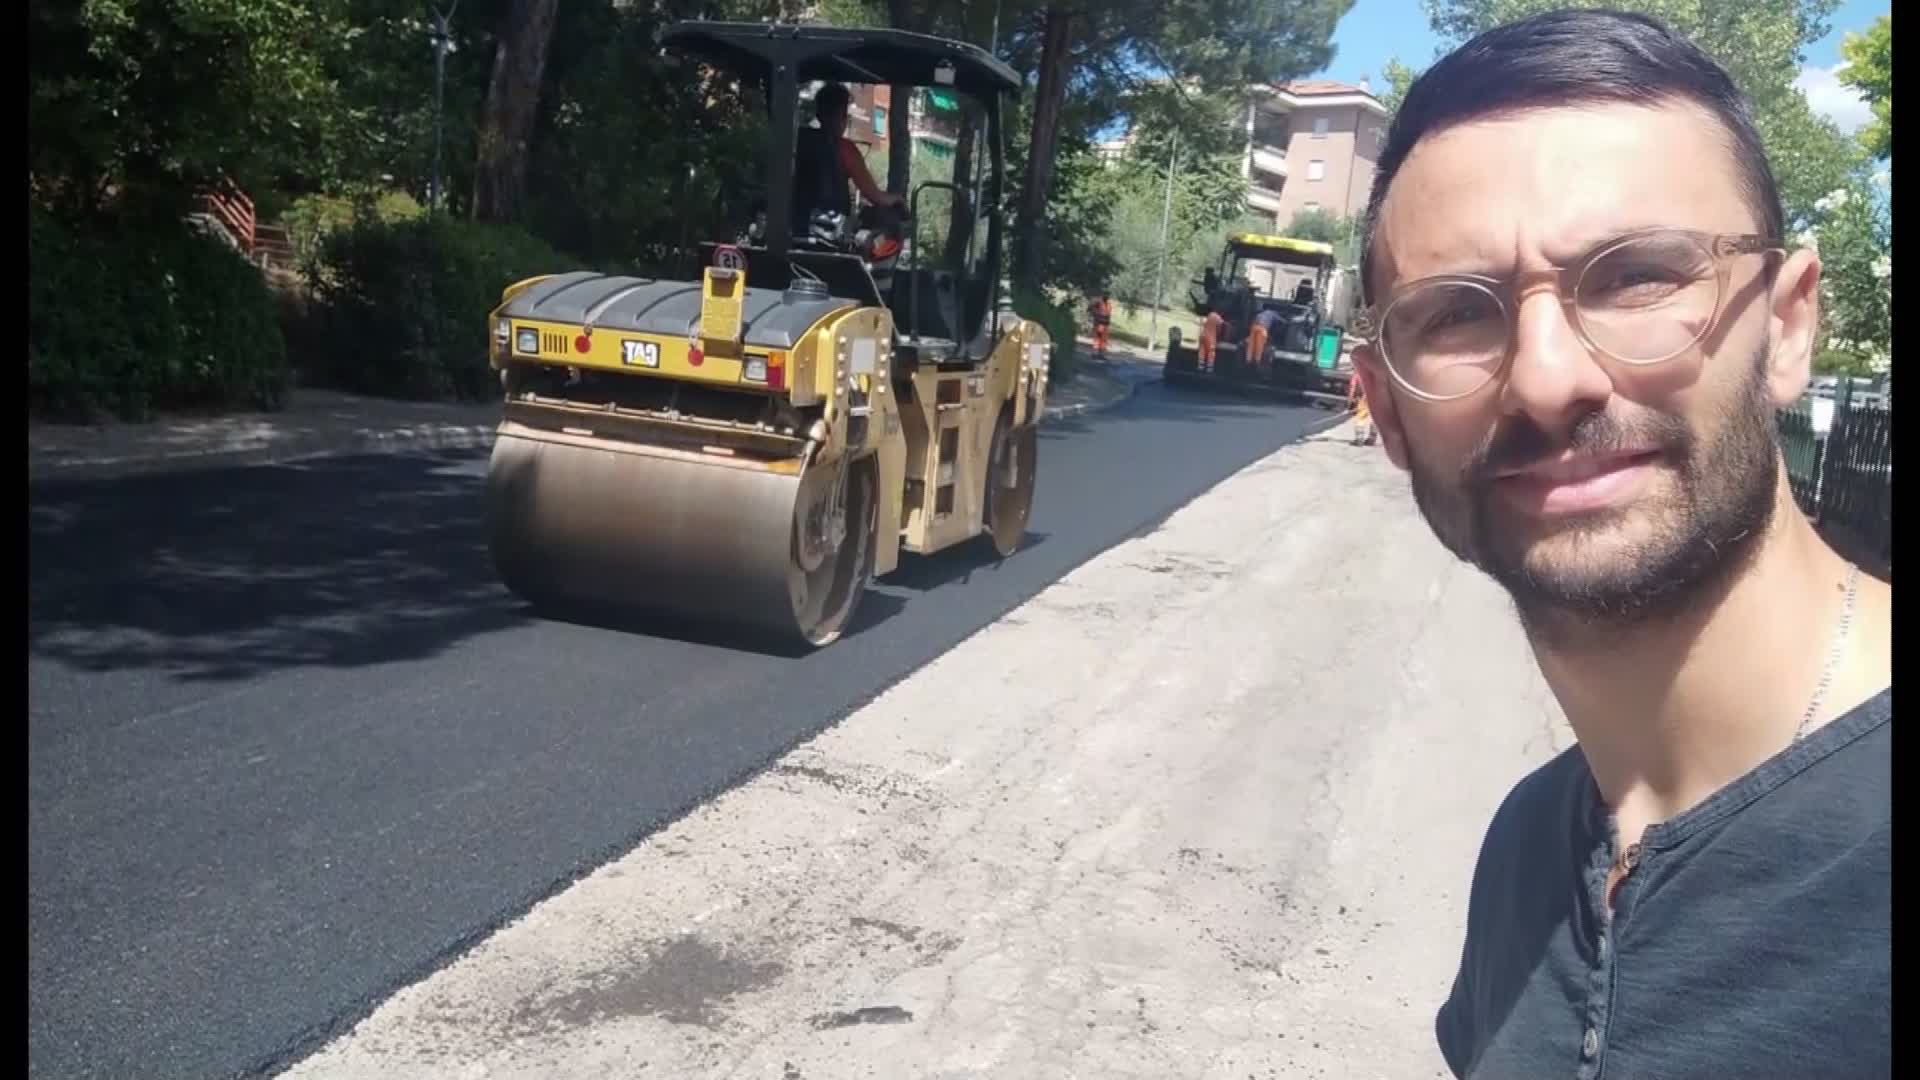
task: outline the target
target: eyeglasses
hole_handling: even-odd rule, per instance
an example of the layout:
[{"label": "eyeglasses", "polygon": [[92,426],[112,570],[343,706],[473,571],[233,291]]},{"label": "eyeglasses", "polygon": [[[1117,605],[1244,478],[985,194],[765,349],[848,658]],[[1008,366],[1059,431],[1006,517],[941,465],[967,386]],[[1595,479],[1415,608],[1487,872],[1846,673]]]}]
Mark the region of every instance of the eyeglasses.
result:
[{"label": "eyeglasses", "polygon": [[1626,365],[1648,367],[1676,357],[1710,334],[1721,313],[1731,259],[1746,255],[1785,252],[1766,237],[1664,228],[1635,232],[1605,241],[1569,267],[1536,272],[1508,281],[1477,275],[1440,275],[1411,282],[1386,297],[1371,320],[1370,338],[1393,379],[1412,395],[1433,402],[1452,401],[1475,393],[1500,375],[1512,358],[1515,296],[1520,279],[1544,277],[1557,280],[1559,296],[1585,345]]}]

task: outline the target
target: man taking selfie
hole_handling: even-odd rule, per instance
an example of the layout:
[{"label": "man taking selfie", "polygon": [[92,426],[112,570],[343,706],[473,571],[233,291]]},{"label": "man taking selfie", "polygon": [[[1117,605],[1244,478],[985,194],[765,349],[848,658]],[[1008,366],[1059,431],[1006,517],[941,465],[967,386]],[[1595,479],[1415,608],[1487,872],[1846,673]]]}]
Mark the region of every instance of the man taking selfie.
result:
[{"label": "man taking selfie", "polygon": [[1505,588],[1578,744],[1519,782],[1495,813],[1474,866],[1461,967],[1436,1021],[1440,1048],[1456,1077],[1844,1078],[1890,1076],[1890,585],[1863,574],[1825,543],[1791,499],[1774,414],[1802,394],[1819,330],[1819,255],[1786,246],[1780,198],[1746,100],[1717,63],[1652,19],[1603,11],[1560,11],[1492,30],[1443,58],[1408,91],[1378,163],[1363,267],[1372,335],[1354,359],[1386,453],[1409,474],[1416,506],[1443,545]]}]

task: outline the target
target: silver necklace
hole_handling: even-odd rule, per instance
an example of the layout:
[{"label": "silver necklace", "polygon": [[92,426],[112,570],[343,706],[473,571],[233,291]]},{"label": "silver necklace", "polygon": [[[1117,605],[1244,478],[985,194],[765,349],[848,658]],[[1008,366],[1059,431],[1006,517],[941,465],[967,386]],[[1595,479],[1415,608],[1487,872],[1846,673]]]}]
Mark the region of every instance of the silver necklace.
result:
[{"label": "silver necklace", "polygon": [[[1850,629],[1860,569],[1857,564],[1849,563],[1841,616],[1831,641],[1820,679],[1791,741],[1795,745],[1802,739],[1809,725],[1818,713],[1828,691]],[[1617,852],[1612,869],[1629,873],[1636,868],[1641,852],[1641,845],[1638,841]]]},{"label": "silver necklace", "polygon": [[1849,563],[1849,567],[1840,621],[1832,640],[1819,683],[1793,736],[1793,743],[1800,741],[1819,709],[1828,691],[1850,628],[1860,569],[1858,565]]}]

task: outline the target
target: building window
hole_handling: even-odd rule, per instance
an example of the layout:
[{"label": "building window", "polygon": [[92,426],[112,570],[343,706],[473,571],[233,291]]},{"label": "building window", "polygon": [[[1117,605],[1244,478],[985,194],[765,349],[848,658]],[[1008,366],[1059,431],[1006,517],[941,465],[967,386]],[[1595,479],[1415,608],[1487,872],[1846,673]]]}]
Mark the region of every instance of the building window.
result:
[{"label": "building window", "polygon": [[887,109],[876,105],[873,110],[873,129],[876,136],[884,138],[887,133]]},{"label": "building window", "polygon": [[1312,137],[1317,139],[1325,138],[1328,133],[1330,122],[1328,117],[1316,117],[1313,122]]},{"label": "building window", "polygon": [[1309,201],[1303,204],[1302,211],[1316,211],[1321,209],[1321,205],[1316,201]]},{"label": "building window", "polygon": [[1325,175],[1324,160],[1310,160],[1308,164],[1307,179],[1310,181],[1322,181]]}]

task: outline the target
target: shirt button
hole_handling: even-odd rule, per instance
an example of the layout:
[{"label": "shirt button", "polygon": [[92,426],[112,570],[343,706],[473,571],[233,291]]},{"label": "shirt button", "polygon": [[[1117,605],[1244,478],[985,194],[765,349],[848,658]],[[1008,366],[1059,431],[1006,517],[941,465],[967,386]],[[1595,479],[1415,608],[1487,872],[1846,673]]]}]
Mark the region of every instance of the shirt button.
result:
[{"label": "shirt button", "polygon": [[1582,1043],[1583,1056],[1590,1059],[1596,1055],[1599,1047],[1599,1037],[1596,1030],[1590,1027],[1586,1031]]}]

